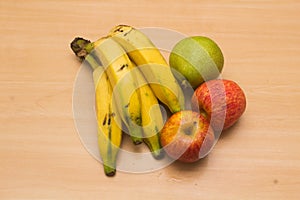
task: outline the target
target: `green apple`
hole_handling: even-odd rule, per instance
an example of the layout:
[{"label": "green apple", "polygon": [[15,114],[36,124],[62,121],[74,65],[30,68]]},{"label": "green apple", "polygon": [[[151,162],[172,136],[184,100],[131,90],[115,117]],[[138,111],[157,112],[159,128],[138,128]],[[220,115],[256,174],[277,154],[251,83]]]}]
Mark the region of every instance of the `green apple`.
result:
[{"label": "green apple", "polygon": [[169,60],[170,67],[174,69],[186,78],[193,88],[197,88],[200,84],[206,81],[217,78],[220,74],[222,70],[224,63],[224,58],[221,50],[215,42],[209,38],[201,36],[191,36],[183,39],[176,44],[173,48],[170,55]]}]

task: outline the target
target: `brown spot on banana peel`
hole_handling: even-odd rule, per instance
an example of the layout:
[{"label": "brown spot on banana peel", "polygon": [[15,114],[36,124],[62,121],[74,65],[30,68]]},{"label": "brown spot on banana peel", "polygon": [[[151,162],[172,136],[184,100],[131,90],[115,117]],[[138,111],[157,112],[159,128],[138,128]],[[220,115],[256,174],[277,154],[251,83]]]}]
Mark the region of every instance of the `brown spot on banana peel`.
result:
[{"label": "brown spot on banana peel", "polygon": [[109,127],[111,123],[111,116],[109,116],[108,121],[107,125],[108,124]]},{"label": "brown spot on banana peel", "polygon": [[141,126],[142,125],[142,121],[141,117],[136,117],[132,115],[131,114],[131,118],[133,122],[137,125]]},{"label": "brown spot on banana peel", "polygon": [[113,35],[113,33],[123,33],[124,32],[123,28],[126,27],[126,28],[130,27],[131,29],[123,34],[123,36],[125,36],[131,32],[134,28],[128,25],[119,25],[114,28],[112,30],[110,34],[111,35]]},{"label": "brown spot on banana peel", "polygon": [[123,64],[120,68],[120,69],[117,70],[120,71],[129,66],[127,65],[129,64]]},{"label": "brown spot on banana peel", "polygon": [[[133,29],[130,29],[129,31],[123,34],[124,36],[124,37],[128,35]],[[122,30],[122,32],[123,32],[123,31]]]},{"label": "brown spot on banana peel", "polygon": [[125,27],[130,27],[127,25],[121,25],[123,24],[117,26],[115,27],[116,29],[112,32],[123,32],[122,28]]},{"label": "brown spot on banana peel", "polygon": [[106,123],[107,119],[107,114],[106,114],[102,123],[103,127]]},{"label": "brown spot on banana peel", "polygon": [[123,32],[122,27],[120,27],[114,32]]}]

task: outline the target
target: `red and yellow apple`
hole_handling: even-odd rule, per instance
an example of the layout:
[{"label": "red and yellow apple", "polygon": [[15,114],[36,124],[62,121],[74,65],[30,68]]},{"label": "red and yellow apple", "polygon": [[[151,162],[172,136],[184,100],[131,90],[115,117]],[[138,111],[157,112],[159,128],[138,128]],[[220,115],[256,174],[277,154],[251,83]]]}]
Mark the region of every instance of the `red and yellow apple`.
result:
[{"label": "red and yellow apple", "polygon": [[200,110],[206,112],[207,116],[210,121],[211,125],[215,131],[221,131],[227,129],[237,122],[238,120],[244,112],[246,107],[246,99],[245,95],[243,91],[238,84],[233,81],[229,80],[216,79],[205,82],[198,87],[195,91],[192,97],[192,108],[195,112]]},{"label": "red and yellow apple", "polygon": [[171,158],[184,162],[194,162],[204,157],[208,154],[214,143],[214,133],[212,129],[209,124],[209,122],[204,116],[199,113],[188,110],[184,110],[186,111],[181,111],[174,114],[167,120],[161,132],[160,136],[160,140],[163,147],[166,152]]}]

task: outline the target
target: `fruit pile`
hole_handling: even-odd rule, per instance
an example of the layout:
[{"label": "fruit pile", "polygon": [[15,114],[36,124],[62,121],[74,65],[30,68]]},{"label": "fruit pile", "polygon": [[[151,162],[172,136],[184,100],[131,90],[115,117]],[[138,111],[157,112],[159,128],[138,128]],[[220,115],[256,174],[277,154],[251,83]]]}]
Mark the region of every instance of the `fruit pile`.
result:
[{"label": "fruit pile", "polygon": [[[233,125],[244,112],[246,104],[245,95],[239,86],[234,81],[217,79],[221,72],[224,62],[223,55],[219,47],[211,39],[204,37],[189,37],[182,40],[175,45],[170,55],[168,64],[160,52],[146,35],[137,29],[126,25],[118,25],[111,30],[107,36],[101,38],[94,42],[81,38],[76,38],[71,42],[71,47],[76,56],[89,65],[93,70],[93,78],[95,86],[95,97],[98,128],[98,145],[106,176],[115,176],[117,155],[120,147],[123,133],[128,133],[135,145],[143,142],[148,146],[154,158],[158,159],[162,158],[165,151],[171,158],[185,162],[194,162],[207,155],[214,145],[216,136],[222,131]],[[160,104],[165,105],[172,114],[165,123]],[[187,100],[184,94],[187,83],[195,90],[192,97]],[[181,74],[182,79],[178,79],[174,72]],[[191,106],[187,109],[186,102],[190,102]]]}]

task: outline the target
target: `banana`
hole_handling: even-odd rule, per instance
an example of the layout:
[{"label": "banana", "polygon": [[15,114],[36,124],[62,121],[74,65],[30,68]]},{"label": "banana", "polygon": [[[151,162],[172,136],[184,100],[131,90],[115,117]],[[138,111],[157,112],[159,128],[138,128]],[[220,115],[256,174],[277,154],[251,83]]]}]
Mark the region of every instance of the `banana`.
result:
[{"label": "banana", "polygon": [[[100,62],[105,69],[115,93],[114,93],[118,102],[115,104],[121,116],[123,122],[128,130],[132,140],[134,144],[138,144],[142,143],[142,131],[140,127],[141,121],[141,110],[140,101],[138,96],[134,90],[134,85],[133,81],[130,76],[131,62],[128,57],[124,51],[117,43],[112,40],[104,37],[92,43],[88,40],[81,38],[75,38],[71,44],[72,49],[78,58],[83,59],[90,54],[96,58],[98,62]],[[130,99],[128,97],[128,89],[133,91],[132,95]],[[124,81],[128,80],[128,83],[120,84],[120,80]]]},{"label": "banana", "polygon": [[[139,126],[141,118],[141,108],[139,96],[136,94],[136,83],[132,75],[131,70],[133,68],[132,63],[126,53],[120,45],[109,37],[104,37],[91,44],[95,45],[92,49],[94,50],[90,52],[93,56],[98,57],[105,69],[108,77],[113,88],[113,98],[116,102],[114,105],[116,106],[115,110],[117,110],[120,114],[121,119],[128,129],[130,135],[135,143],[142,142],[142,131],[141,126]],[[89,46],[87,46],[86,50],[89,54]]]},{"label": "banana", "polygon": [[114,176],[116,172],[116,160],[119,149],[121,144],[122,136],[122,131],[119,127],[117,122],[118,118],[114,117],[117,115],[112,111],[112,89],[109,80],[102,67],[98,65],[94,59],[90,56],[87,56],[85,60],[86,60],[93,69],[93,77],[95,88],[95,103],[98,128],[98,146],[100,154],[104,167],[104,171],[107,176]]},{"label": "banana", "polygon": [[147,36],[140,31],[130,26],[124,25],[118,25],[109,32],[108,36],[119,43],[125,49],[129,56],[131,60],[139,66],[146,79],[150,85],[154,93],[159,100],[166,105],[172,113],[174,113],[184,109],[184,95],[171,70],[164,58],[160,52],[151,41]]},{"label": "banana", "polygon": [[159,159],[163,157],[163,154],[160,143],[159,134],[160,130],[163,128],[164,122],[162,114],[157,100],[152,90],[145,79],[143,75],[138,68],[134,68],[132,71],[138,86],[137,91],[140,97],[141,103],[141,107],[142,119],[141,124],[143,128],[143,136],[144,136],[143,140],[150,150],[154,158]]},{"label": "banana", "polygon": [[[135,65],[127,56],[127,54],[119,44],[111,38],[107,37],[108,38],[103,38],[94,43],[95,47],[92,53],[97,55],[102,62],[103,66],[107,66],[106,71],[114,87],[114,94],[118,95],[116,103],[122,107],[116,109],[126,114],[127,110],[124,110],[124,105],[128,105],[126,103],[131,95],[130,101],[128,106],[134,109],[139,108],[139,112],[142,116],[137,121],[132,115],[130,120],[126,120],[130,127],[139,132],[143,129],[143,140],[149,148],[154,158],[158,159],[162,157],[162,152],[158,134],[164,124],[160,108],[157,100],[151,89],[147,83],[139,69]],[[136,122],[135,126],[130,125],[131,119]],[[141,88],[137,88],[140,84]]]},{"label": "banana", "polygon": [[[154,158],[158,159],[162,157],[163,155],[159,139],[159,132],[162,128],[164,123],[161,111],[158,102],[156,98],[144,77],[140,71],[130,59],[128,58],[126,53],[120,45],[110,37],[106,37],[98,40],[92,44],[94,45],[92,53],[90,54],[97,56],[102,61],[103,66],[107,66],[106,71],[109,78],[114,88],[114,93],[120,98],[116,98],[116,105],[124,105],[116,109],[126,114],[122,115],[126,117],[127,110],[123,110],[125,105],[134,109],[139,109],[130,113],[134,113],[138,112],[142,114],[138,120],[131,116],[131,120],[125,120],[133,129],[143,133],[143,140],[150,150]],[[136,123],[135,127],[129,124],[132,119]],[[129,105],[123,102],[127,102],[131,95]],[[89,52],[89,47],[87,47],[87,52]]]}]

